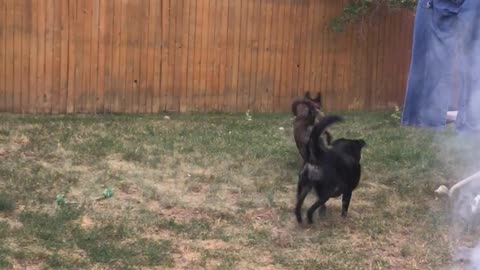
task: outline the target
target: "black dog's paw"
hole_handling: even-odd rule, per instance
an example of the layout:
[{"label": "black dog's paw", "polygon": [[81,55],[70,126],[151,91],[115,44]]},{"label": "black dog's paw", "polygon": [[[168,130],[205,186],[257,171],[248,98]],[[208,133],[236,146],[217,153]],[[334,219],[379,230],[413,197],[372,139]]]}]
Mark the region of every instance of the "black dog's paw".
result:
[{"label": "black dog's paw", "polygon": [[298,224],[302,224],[303,222],[302,218],[298,218],[298,216],[296,219]]},{"label": "black dog's paw", "polygon": [[313,224],[313,217],[308,217],[308,224]]},{"label": "black dog's paw", "polygon": [[302,222],[303,222],[301,213],[295,212],[297,223],[302,224]]},{"label": "black dog's paw", "polygon": [[347,212],[342,212],[341,217],[343,218],[347,218],[348,216]]}]

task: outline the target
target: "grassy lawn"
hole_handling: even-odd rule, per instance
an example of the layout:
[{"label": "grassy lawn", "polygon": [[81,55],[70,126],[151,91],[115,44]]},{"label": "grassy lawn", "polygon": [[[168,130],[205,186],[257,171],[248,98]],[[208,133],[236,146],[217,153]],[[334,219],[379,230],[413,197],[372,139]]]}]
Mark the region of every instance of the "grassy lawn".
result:
[{"label": "grassy lawn", "polygon": [[[298,156],[293,140],[290,115],[253,115],[253,121],[247,121],[246,115],[204,114],[171,115],[171,121],[159,116],[89,116],[61,117],[0,115],[0,249],[0,268],[27,269],[202,269],[440,269],[450,264],[450,254],[457,241],[468,241],[473,235],[452,236],[448,212],[443,202],[434,198],[433,191],[441,184],[448,184],[472,172],[480,155],[477,145],[467,139],[460,144],[451,130],[441,133],[399,127],[397,115],[388,112],[344,114],[346,123],[335,126],[333,133],[335,137],[364,138],[368,144],[363,157],[364,173],[359,188],[354,192],[348,220],[340,217],[340,199],[329,200],[327,216],[321,220],[317,215],[313,226],[297,226],[293,213],[297,177]],[[56,207],[55,197],[63,193],[68,201],[79,203]],[[99,201],[93,200],[109,187],[115,192],[112,198]],[[312,194],[306,202],[310,205],[314,198]]]}]

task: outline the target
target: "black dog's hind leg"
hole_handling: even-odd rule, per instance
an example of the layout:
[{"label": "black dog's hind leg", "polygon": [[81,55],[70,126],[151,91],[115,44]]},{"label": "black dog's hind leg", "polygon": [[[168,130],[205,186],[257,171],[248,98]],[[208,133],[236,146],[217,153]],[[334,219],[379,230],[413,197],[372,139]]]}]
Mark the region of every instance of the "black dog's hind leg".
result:
[{"label": "black dog's hind leg", "polygon": [[296,217],[298,223],[302,224],[302,220],[301,209],[304,201],[309,192],[311,191],[312,187],[308,180],[307,176],[302,174],[298,177],[300,177],[298,184],[297,193],[297,201],[295,209],[295,213]]},{"label": "black dog's hind leg", "polygon": [[313,222],[313,214],[315,211],[317,209],[322,206],[325,207],[325,203],[327,202],[329,198],[325,196],[320,197],[319,195],[319,198],[309,209],[307,213],[307,218],[309,223],[312,224]]},{"label": "black dog's hind leg", "polygon": [[345,192],[342,197],[342,212],[341,216],[343,217],[347,217],[347,214],[349,206],[351,199],[352,193],[350,190],[349,192]]}]

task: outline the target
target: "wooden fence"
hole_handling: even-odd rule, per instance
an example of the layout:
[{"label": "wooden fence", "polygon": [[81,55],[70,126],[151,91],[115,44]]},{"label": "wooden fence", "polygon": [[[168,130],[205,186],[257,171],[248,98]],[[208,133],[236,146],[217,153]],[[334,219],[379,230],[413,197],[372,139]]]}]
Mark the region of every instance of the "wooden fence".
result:
[{"label": "wooden fence", "polygon": [[326,110],[356,110],[381,109],[402,104],[410,59],[413,22],[413,14],[405,11],[390,13],[381,10],[366,23],[354,25],[341,34],[330,30],[331,20],[341,13],[347,0],[0,0],[0,111],[23,113],[121,112],[128,113],[144,113],[166,111],[288,111],[291,100],[308,90],[323,93]]}]

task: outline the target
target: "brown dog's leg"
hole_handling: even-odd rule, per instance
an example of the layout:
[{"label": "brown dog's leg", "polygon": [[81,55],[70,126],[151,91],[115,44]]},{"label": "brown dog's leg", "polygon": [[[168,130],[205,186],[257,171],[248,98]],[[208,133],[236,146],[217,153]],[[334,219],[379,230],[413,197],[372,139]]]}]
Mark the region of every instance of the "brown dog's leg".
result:
[{"label": "brown dog's leg", "polygon": [[299,176],[299,180],[297,190],[297,200],[296,204],[295,211],[296,218],[298,223],[302,224],[302,220],[301,209],[304,201],[309,192],[312,190],[312,187],[305,172],[302,172]]}]

